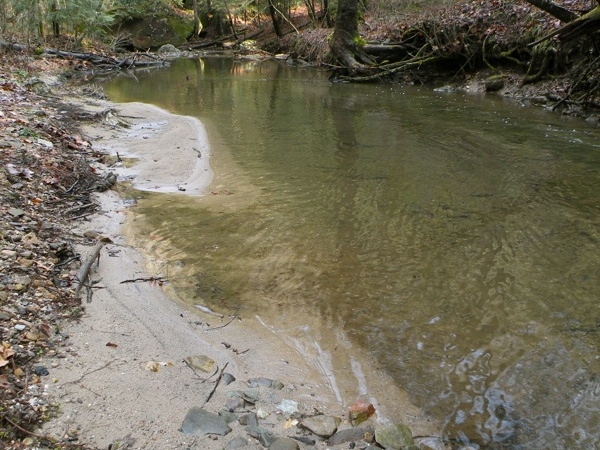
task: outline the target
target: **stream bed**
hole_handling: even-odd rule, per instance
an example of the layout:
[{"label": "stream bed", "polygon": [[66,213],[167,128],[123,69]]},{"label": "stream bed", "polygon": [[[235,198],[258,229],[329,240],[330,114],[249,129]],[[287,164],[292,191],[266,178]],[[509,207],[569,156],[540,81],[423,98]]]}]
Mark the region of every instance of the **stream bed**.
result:
[{"label": "stream bed", "polygon": [[112,102],[149,102],[175,113],[197,117],[207,126],[214,179],[205,195],[197,197],[169,194],[146,194],[136,208],[135,234],[167,264],[163,269],[180,298],[229,314],[235,311],[285,336],[291,347],[331,376],[332,387],[347,404],[342,371],[363,384],[365,364],[391,378],[416,405],[440,423],[446,437],[491,448],[598,448],[600,442],[600,132],[596,127],[493,95],[434,92],[432,88],[329,83],[327,73],[273,61],[238,61],[226,58],[176,60],[168,69],[115,78],[103,85]]}]

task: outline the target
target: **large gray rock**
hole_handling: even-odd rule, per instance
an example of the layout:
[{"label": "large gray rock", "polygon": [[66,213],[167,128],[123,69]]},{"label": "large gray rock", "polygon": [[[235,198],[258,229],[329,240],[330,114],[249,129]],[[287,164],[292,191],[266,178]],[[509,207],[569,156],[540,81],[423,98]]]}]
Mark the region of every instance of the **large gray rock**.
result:
[{"label": "large gray rock", "polygon": [[412,433],[408,426],[401,424],[398,424],[375,429],[375,441],[386,449],[407,450],[418,449],[414,444]]},{"label": "large gray rock", "polygon": [[184,434],[195,435],[199,436],[209,434],[226,435],[232,430],[227,424],[224,418],[216,414],[211,413],[199,407],[193,407],[187,413],[182,425],[181,430]]},{"label": "large gray rock", "polygon": [[317,415],[319,416],[310,417],[302,420],[301,425],[316,435],[321,437],[328,438],[333,435],[336,431],[339,424],[341,422],[339,418],[323,415]]},{"label": "large gray rock", "polygon": [[194,25],[193,14],[180,11],[172,12],[174,11],[162,11],[155,16],[150,14],[142,17],[136,17],[117,24],[117,26],[122,33],[127,33],[130,37],[130,41],[132,46],[139,50],[156,49],[166,44],[170,44],[177,46],[185,43],[188,37],[193,33]]}]

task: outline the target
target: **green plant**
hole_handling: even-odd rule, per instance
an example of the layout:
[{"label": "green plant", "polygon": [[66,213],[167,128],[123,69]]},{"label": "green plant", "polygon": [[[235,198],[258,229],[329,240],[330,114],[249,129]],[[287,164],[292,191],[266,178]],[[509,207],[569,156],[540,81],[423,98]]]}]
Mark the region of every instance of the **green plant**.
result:
[{"label": "green plant", "polygon": [[19,129],[18,135],[22,137],[26,137],[37,138],[39,137],[39,134],[33,130],[27,127],[25,127],[20,130]]}]

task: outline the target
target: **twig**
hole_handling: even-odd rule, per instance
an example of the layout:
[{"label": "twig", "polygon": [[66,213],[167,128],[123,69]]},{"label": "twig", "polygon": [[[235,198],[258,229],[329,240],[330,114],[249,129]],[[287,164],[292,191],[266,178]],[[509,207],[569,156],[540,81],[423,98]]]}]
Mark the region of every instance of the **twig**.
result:
[{"label": "twig", "polygon": [[205,404],[209,402],[217,388],[222,378],[223,374],[224,371],[228,364],[228,362],[224,364],[223,368],[222,368],[218,378],[217,379],[213,388],[206,399],[204,403]]},{"label": "twig", "polygon": [[[104,369],[108,367],[112,364],[118,361],[116,360],[112,360],[97,368],[92,370],[85,373],[79,378],[76,380],[65,382],[64,385],[69,384],[74,384],[78,383],[84,379],[87,376],[91,374]],[[121,360],[121,364],[124,364],[123,360],[122,362]]]},{"label": "twig", "polygon": [[120,282],[120,284],[128,283],[132,283],[140,281],[149,282],[155,282],[162,283],[167,281],[168,280],[162,277],[141,277],[143,278],[129,279]]},{"label": "twig", "polygon": [[76,255],[60,263],[55,264],[52,269],[53,270],[55,271],[61,267],[73,261],[82,259],[80,255]]},{"label": "twig", "polygon": [[67,214],[84,209],[95,206],[95,204],[93,203],[89,203],[82,205],[78,205],[67,209],[62,213]]},{"label": "twig", "polygon": [[206,331],[211,331],[224,328],[225,327],[235,320],[238,316],[239,308],[237,308],[236,311],[228,322],[222,325],[206,329]]},{"label": "twig", "polygon": [[76,220],[90,216],[94,214],[96,214],[95,210],[94,212],[90,212],[82,215],[76,216],[69,218],[71,220]]}]

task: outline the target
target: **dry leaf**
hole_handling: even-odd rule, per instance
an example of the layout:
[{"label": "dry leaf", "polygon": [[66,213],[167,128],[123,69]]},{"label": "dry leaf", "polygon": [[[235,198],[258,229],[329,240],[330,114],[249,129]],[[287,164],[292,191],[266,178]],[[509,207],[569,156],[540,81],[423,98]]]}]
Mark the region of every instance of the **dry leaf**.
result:
[{"label": "dry leaf", "polygon": [[6,366],[9,362],[8,359],[14,355],[15,353],[10,344],[6,342],[2,342],[2,346],[0,346],[0,367]]}]

